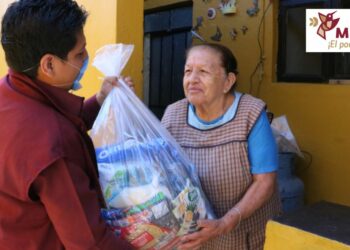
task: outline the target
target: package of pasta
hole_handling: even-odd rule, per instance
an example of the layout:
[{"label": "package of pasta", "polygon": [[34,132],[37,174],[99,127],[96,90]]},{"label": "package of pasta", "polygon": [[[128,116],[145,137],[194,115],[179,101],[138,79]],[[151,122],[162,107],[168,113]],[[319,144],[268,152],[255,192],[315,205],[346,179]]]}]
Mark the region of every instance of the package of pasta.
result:
[{"label": "package of pasta", "polygon": [[[126,84],[122,79],[106,98],[97,117],[90,134],[93,140],[96,152],[100,182],[107,207],[101,211],[101,215],[116,234],[130,242],[137,249],[173,249],[177,244],[180,236],[199,230],[196,223],[198,219],[213,218],[214,216],[202,189],[195,167],[184,153],[181,148],[153,114]],[[93,65],[106,76],[118,76],[131,55],[133,49],[132,45],[115,44],[103,47],[97,52]]]}]

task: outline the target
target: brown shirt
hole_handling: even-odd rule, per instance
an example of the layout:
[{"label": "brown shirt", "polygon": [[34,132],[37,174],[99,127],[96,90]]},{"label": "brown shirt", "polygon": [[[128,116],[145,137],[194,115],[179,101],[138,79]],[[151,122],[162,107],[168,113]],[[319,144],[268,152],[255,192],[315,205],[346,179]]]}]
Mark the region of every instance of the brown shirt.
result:
[{"label": "brown shirt", "polygon": [[34,81],[23,75],[10,70],[8,75],[0,80],[0,243],[1,249],[7,250],[38,249],[42,250],[69,249],[131,249],[130,245],[116,237],[109,229],[100,217],[100,208],[104,206],[104,202],[98,180],[94,150],[93,145],[87,133],[100,109],[95,97],[84,103],[84,99],[71,94],[64,90]]}]

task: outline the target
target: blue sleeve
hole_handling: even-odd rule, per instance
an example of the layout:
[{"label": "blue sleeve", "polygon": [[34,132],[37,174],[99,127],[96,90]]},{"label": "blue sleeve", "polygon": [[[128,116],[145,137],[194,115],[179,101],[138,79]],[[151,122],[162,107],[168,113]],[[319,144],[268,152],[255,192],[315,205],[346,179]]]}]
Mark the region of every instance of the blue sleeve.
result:
[{"label": "blue sleeve", "polygon": [[278,156],[276,143],[265,111],[263,111],[260,115],[248,137],[248,156],[251,166],[251,174],[259,174],[272,172],[277,171],[278,167]]}]

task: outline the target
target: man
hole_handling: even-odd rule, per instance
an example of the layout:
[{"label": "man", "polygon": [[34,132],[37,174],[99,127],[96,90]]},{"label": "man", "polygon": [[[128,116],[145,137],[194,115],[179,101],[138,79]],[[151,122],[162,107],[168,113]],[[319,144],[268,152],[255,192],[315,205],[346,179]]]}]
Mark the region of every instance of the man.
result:
[{"label": "man", "polygon": [[99,183],[93,144],[87,134],[106,96],[118,80],[110,78],[105,80],[100,91],[95,96],[83,103],[83,99],[68,92],[81,87],[79,82],[88,63],[88,56],[83,28],[88,14],[72,0],[19,0],[10,5],[2,19],[1,43],[5,52],[7,64],[10,68],[9,72],[0,82],[0,247],[4,250],[38,249],[42,250],[69,249],[133,249],[128,243],[117,238],[100,217],[100,208],[105,206]]}]

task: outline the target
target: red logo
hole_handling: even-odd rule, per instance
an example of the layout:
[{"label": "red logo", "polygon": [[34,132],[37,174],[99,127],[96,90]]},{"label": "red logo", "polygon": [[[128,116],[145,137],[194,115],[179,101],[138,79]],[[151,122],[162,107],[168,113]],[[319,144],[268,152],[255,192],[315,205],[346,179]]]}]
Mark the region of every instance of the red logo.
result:
[{"label": "red logo", "polygon": [[340,19],[340,18],[333,19],[333,15],[336,11],[335,12],[324,15],[318,12],[321,23],[317,31],[317,34],[321,37],[326,40],[326,32],[331,30],[335,28],[338,23]]}]

